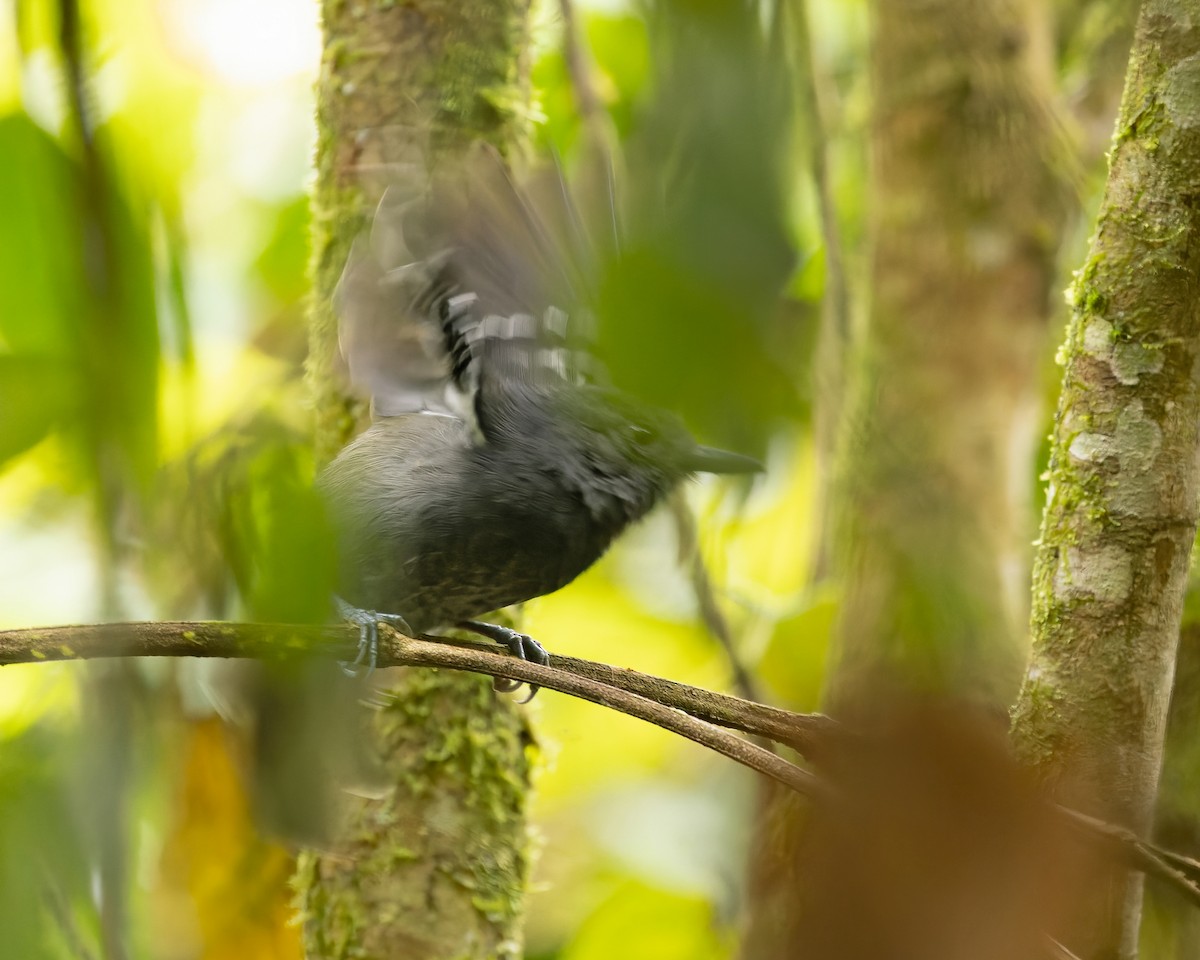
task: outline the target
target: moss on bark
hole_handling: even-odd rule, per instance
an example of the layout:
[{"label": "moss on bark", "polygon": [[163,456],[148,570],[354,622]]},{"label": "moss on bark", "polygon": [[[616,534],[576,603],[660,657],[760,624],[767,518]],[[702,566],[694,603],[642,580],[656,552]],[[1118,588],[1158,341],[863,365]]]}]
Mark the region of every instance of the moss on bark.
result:
[{"label": "moss on bark", "polygon": [[[1073,314],[1061,358],[1065,367],[1053,441],[1049,492],[1033,581],[1033,653],[1013,718],[1013,735],[1025,759],[1059,783],[1064,799],[1140,831],[1148,830],[1158,776],[1189,557],[1197,526],[1200,316],[1200,35],[1192,4],[1155,0],[1144,5],[1135,36],[1104,198],[1090,250],[1072,288]],[[1136,953],[1141,887],[1139,877],[1116,875],[1065,940],[1079,956],[1130,957]]]},{"label": "moss on bark", "polygon": [[[521,956],[521,917],[530,852],[526,820],[532,739],[522,714],[506,699],[496,697],[485,678],[435,671],[406,671],[392,687],[390,705],[374,714],[374,731],[389,785],[380,799],[352,799],[346,823],[333,851],[305,854],[296,881],[304,918],[308,956],[314,958],[465,960]],[[312,291],[308,372],[314,404],[318,461],[326,462],[365,420],[364,404],[347,396],[339,371],[333,293],[353,241],[378,198],[381,166],[404,158],[406,146],[421,145],[433,165],[475,140],[487,140],[506,152],[520,132],[528,103],[526,64],[529,0],[324,0],[323,9],[325,46],[318,91],[318,131],[313,208]]]},{"label": "moss on bark", "polygon": [[373,726],[392,780],[382,798],[354,803],[334,855],[305,854],[299,880],[305,895],[307,950],[313,958],[405,958],[409,960],[443,960],[447,958],[520,958],[520,928],[529,863],[529,844],[525,819],[533,741],[521,714],[499,703],[487,679],[425,669],[411,672],[388,705],[375,713]]},{"label": "moss on bark", "polygon": [[435,154],[457,151],[471,141],[486,140],[506,152],[518,132],[529,105],[526,63],[529,0],[418,0],[399,4],[377,0],[326,0],[323,4],[324,50],[317,92],[316,176],[313,193],[309,377],[315,405],[317,453],[321,463],[329,459],[363,422],[365,410],[346,395],[337,371],[337,325],[331,299],[353,241],[378,198],[378,166],[398,160],[406,143],[429,144]]}]

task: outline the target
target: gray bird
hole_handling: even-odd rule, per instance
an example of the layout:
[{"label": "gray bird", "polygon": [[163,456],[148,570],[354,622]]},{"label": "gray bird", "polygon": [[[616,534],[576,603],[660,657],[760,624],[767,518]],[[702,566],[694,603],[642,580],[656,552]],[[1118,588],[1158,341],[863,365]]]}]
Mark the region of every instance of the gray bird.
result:
[{"label": "gray bird", "polygon": [[351,382],[371,395],[375,421],[324,470],[319,480],[338,537],[340,614],[361,626],[360,648],[352,668],[373,667],[377,653],[376,621],[392,621],[411,636],[454,625],[488,636],[523,658],[546,664],[549,655],[527,635],[475,619],[487,612],[559,590],[593,564],[624,529],[641,518],[680,482],[696,472],[739,473],[762,469],[753,459],[699,445],[675,414],[646,406],[602,383],[603,372],[587,347],[598,250],[557,170],[518,188],[494,153],[478,156],[455,177],[420,192],[390,187],[373,221],[370,237],[357,242],[339,286],[340,341]]}]

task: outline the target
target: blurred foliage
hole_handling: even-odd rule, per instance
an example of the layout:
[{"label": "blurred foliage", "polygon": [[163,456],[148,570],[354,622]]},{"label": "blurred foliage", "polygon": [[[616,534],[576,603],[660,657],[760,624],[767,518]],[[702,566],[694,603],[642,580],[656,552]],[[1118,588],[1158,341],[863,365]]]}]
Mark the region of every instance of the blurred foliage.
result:
[{"label": "blurred foliage", "polygon": [[[79,65],[87,84],[74,106],[57,3],[15,0],[0,40],[0,625],[86,621],[106,616],[324,619],[332,567],[327,535],[313,497],[303,365],[312,94],[320,47],[313,6],[304,0],[265,0],[252,6],[199,0],[95,0],[84,5]],[[579,11],[596,94],[616,137],[624,245],[600,285],[601,346],[619,384],[683,413],[705,439],[764,455],[770,471],[748,492],[707,480],[689,489],[708,562],[745,659],[780,702],[811,708],[818,699],[839,595],[835,584],[812,585],[808,545],[815,533],[814,464],[807,436],[810,361],[826,263],[802,138],[792,121],[792,72],[771,5],[727,0],[660,0],[637,5],[583,5]],[[568,698],[544,694],[532,705],[548,758],[536,798],[544,845],[528,928],[530,958],[578,960],[610,955],[705,960],[729,956],[752,783],[734,769],[657,729]],[[296,933],[282,886],[288,858],[253,829],[243,742],[213,718],[237,716],[239,691],[194,664],[138,663],[139,719],[159,731],[126,748],[143,751],[122,837],[128,847],[129,957],[153,959],[297,956]],[[78,744],[80,669],[42,664],[0,672],[0,922],[6,954],[23,958],[107,956],[92,880]],[[728,663],[702,628],[667,517],[653,517],[568,590],[529,604],[528,628],[554,649],[717,688],[728,686]],[[835,0],[812,7],[814,54],[827,102],[833,183],[852,282],[865,259],[866,3]],[[540,117],[532,133],[533,150],[579,170],[586,146],[554,4],[545,6],[530,67]],[[307,733],[293,728],[283,698],[272,734],[309,747],[319,777],[324,714],[306,713]],[[328,674],[287,683],[340,684]],[[1072,77],[1087,58],[1071,53]]]},{"label": "blurred foliage", "polygon": [[147,574],[168,609],[207,615],[244,616],[263,622],[321,622],[327,617],[335,562],[320,503],[311,484],[313,469],[311,452],[303,438],[266,412],[242,422],[235,420],[194,444],[180,459],[167,462],[159,475],[158,508]]},{"label": "blurred foliage", "polygon": [[[75,107],[56,3],[19,0],[10,35],[0,26],[0,424],[0,623],[88,621],[120,609],[122,616],[324,619],[332,556],[310,485],[312,471],[303,381],[311,89],[318,48],[312,9],[300,0],[275,0],[258,16],[199,0],[93,0],[83,7],[77,66],[86,85]],[[803,427],[813,323],[822,290],[820,234],[790,136],[789,68],[771,22],[754,3],[668,3],[579,11],[597,95],[625,158],[618,184],[626,244],[602,285],[603,347],[619,383],[685,414],[708,440],[768,453],[771,477],[748,495],[706,480],[691,491],[714,574],[749,661],[770,664],[779,696],[811,703],[821,679],[831,600],[807,598],[807,570],[795,546],[811,535],[812,464],[802,437],[768,440],[781,421]],[[295,957],[295,936],[281,886],[287,857],[251,828],[251,809],[288,830],[312,833],[319,786],[346,713],[295,708],[332,676],[253,676],[185,663],[139,665],[137,722],[160,727],[162,751],[143,738],[125,826],[131,957]],[[531,956],[588,957],[614,952],[694,958],[728,956],[750,782],[731,769],[655,729],[567,698],[542,696],[534,706],[549,756],[537,798],[548,841],[540,870],[555,886],[535,895],[529,929]],[[26,871],[36,849],[61,888],[49,901],[31,884],[0,890],[0,925],[37,947],[22,956],[78,956],[70,936],[103,957],[105,931],[93,900],[72,747],[78,669],[27,667],[0,677],[5,766],[5,823],[21,845],[0,847],[5,870]],[[724,657],[703,631],[667,518],[657,517],[567,592],[530,604],[529,628],[559,649],[720,688],[729,678]],[[533,146],[578,167],[585,147],[555,9],[545,8],[530,70],[541,114]],[[312,761],[298,778],[294,754],[270,747],[277,769],[254,773],[299,787],[282,807],[278,791],[249,800],[248,742],[214,720],[240,716],[247,695],[275,705],[257,743],[301,743]],[[861,15],[853,4],[824,15],[841,76],[852,86]],[[655,838],[659,857],[637,856],[627,837]],[[34,697],[35,679],[50,677],[64,695]],[[846,209],[857,210],[857,180],[849,177]],[[619,829],[624,816],[638,817],[639,832]],[[705,830],[704,851],[686,834]]]},{"label": "blurred foliage", "polygon": [[601,343],[612,363],[616,381],[657,404],[679,408],[705,434],[726,442],[766,441],[764,427],[797,410],[794,401],[802,357],[780,357],[770,337],[779,320],[779,297],[791,274],[794,258],[785,214],[789,205],[790,85],[777,13],[763,29],[756,4],[663,2],[654,7],[649,21],[652,64],[650,92],[626,144],[629,212],[625,250],[601,285],[599,309]]},{"label": "blurred foliage", "polygon": [[[235,616],[294,621],[326,618],[332,558],[311,490],[312,467],[298,374],[303,356],[307,210],[303,178],[308,159],[309,48],[248,95],[203,57],[224,12],[193,4],[75,4],[21,0],[0,29],[0,439],[1,619],[5,624],[137,616]],[[6,957],[298,957],[285,852],[256,837],[241,757],[221,757],[213,710],[236,710],[237,695],[186,664],[151,663],[118,670],[20,668],[6,673],[0,695],[2,787],[0,919]],[[263,182],[257,162],[283,140],[298,162],[272,165]],[[315,39],[315,24],[297,3],[291,33]],[[31,696],[46,676],[73,696]],[[183,747],[183,767],[158,748],[160,737]],[[287,34],[264,22],[266,28],[277,52],[288,49]],[[228,146],[248,130],[265,131],[262,141]],[[218,158],[206,152],[218,137],[226,141]]]},{"label": "blurred foliage", "polygon": [[599,960],[612,956],[615,945],[622,944],[622,955],[630,960],[717,960],[728,955],[732,944],[730,934],[721,935],[714,923],[711,906],[701,898],[678,895],[634,881],[627,881],[600,905],[560,954],[561,960]]},{"label": "blurred foliage", "polygon": [[285,847],[261,837],[248,800],[245,779],[246,758],[238,756],[239,743],[219,720],[213,718],[193,724],[184,736],[182,772],[171,805],[171,821],[164,839],[160,858],[162,882],[154,892],[152,939],[162,956],[186,956],[210,960],[283,960],[302,956],[299,928],[294,921],[288,882],[294,869],[293,859]]},{"label": "blurred foliage", "polygon": [[97,491],[121,482],[141,492],[154,467],[157,399],[157,326],[145,235],[122,195],[91,182],[87,166],[21,112],[0,117],[0,203],[6,211],[0,231],[0,242],[7,251],[22,251],[0,266],[0,337],[6,348],[0,392],[16,413],[0,421],[0,455],[4,460],[29,448],[55,427],[62,428],[77,450],[86,485]]},{"label": "blurred foliage", "polygon": [[10,957],[65,958],[80,956],[80,944],[94,949],[98,924],[89,896],[90,865],[82,835],[75,827],[76,821],[69,775],[76,756],[56,733],[45,725],[36,725],[4,738],[0,758],[0,918],[4,931],[4,949]]}]

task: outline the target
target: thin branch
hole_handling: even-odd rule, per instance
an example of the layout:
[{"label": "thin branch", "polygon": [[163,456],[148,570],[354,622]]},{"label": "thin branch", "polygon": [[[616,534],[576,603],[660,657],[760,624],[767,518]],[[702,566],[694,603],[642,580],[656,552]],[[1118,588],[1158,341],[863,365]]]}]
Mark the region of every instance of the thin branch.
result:
[{"label": "thin branch", "polygon": [[1200,882],[1200,861],[1186,855],[1154,846],[1153,848],[1163,860],[1195,882]]},{"label": "thin branch", "polygon": [[[788,713],[656,678],[595,664],[588,665],[607,679],[599,680],[568,670],[567,661],[577,668],[585,662],[555,657],[551,666],[541,666],[473,645],[409,638],[382,626],[378,666],[419,666],[458,669],[516,680],[575,696],[655,724],[709,748],[812,798],[826,791],[812,774],[756,745],[699,718],[679,711],[692,707],[756,733],[754,716],[764,716],[773,729],[803,742],[787,724]],[[0,664],[123,656],[251,657],[270,660],[316,652],[332,656],[349,656],[359,636],[352,626],[267,625],[212,622],[141,622],[0,631]],[[680,705],[649,698],[651,693],[668,701],[678,699]],[[637,694],[616,684],[642,689]]]},{"label": "thin branch", "polygon": [[616,187],[618,158],[614,149],[615,134],[609,117],[592,82],[592,62],[584,43],[581,26],[577,18],[572,0],[558,0],[563,22],[563,52],[584,136],[581,157],[597,166],[592,175],[599,180],[591,185],[604,200],[604,210],[592,208],[589,212],[593,217],[602,214],[609,223],[611,234],[606,241],[612,245],[609,252],[614,253],[621,249],[622,233],[616,197]]},{"label": "thin branch", "polygon": [[600,109],[600,103],[590,79],[591,66],[580,35],[580,29],[571,0],[558,0],[564,27],[564,54],[572,89],[575,95],[577,110],[585,126],[596,124]]},{"label": "thin branch", "polygon": [[[80,150],[77,183],[85,282],[84,299],[91,309],[84,312],[76,330],[85,345],[80,355],[92,358],[107,345],[135,343],[135,328],[124,318],[129,306],[123,287],[124,268],[119,229],[114,213],[118,197],[115,183],[97,139],[94,99],[86,62],[86,41],[80,0],[59,0],[59,46],[64,71],[68,128],[78,137]],[[109,763],[88,776],[92,813],[101,836],[91,894],[98,912],[100,953],[105,960],[129,959],[127,896],[129,859],[118,812],[126,807],[128,784],[119,766],[131,757],[128,749],[107,750]],[[101,610],[108,618],[120,616],[119,572],[126,548],[115,532],[133,477],[118,464],[129,462],[113,452],[126,425],[118,404],[91,424],[96,482],[95,524],[103,545],[103,562],[98,565]],[[109,679],[93,676],[82,692],[85,709],[100,709],[103,722],[91,730],[98,739],[92,747],[111,741],[125,748],[127,696],[105,704],[104,688],[128,689],[132,678],[121,675],[128,665],[122,663]],[[111,358],[101,366],[88,362],[84,374],[96,395],[106,395],[114,378]]]},{"label": "thin branch", "polygon": [[792,748],[812,763],[820,763],[856,738],[838,722],[821,714],[802,714],[610,665],[555,655],[551,659],[551,666],[641,695],[711,723],[759,736]]},{"label": "thin branch", "polygon": [[503,654],[425,640],[416,640],[391,631],[383,646],[388,655],[411,665],[447,667],[491,674],[562,692],[618,711],[664,728],[711,749],[776,781],[794,791],[810,798],[828,799],[828,788],[810,773],[757,745],[707,722],[646,697],[550,666],[534,664]]},{"label": "thin branch", "polygon": [[669,504],[676,526],[682,560],[688,564],[691,585],[698,605],[701,618],[709,632],[720,644],[729,662],[735,686],[739,693],[749,701],[760,701],[762,697],[757,684],[741,657],[728,621],[718,603],[712,580],[699,547],[695,518],[682,493],[678,490],[669,498]]},{"label": "thin branch", "polygon": [[[418,666],[456,669],[513,679],[571,695],[653,723],[722,754],[810,798],[828,801],[831,790],[812,774],[714,724],[764,736],[790,746],[811,760],[831,759],[838,748],[858,742],[834,720],[818,715],[798,714],[625,669],[569,657],[553,656],[550,667],[529,663],[471,642],[408,638],[382,625],[379,667]],[[345,658],[353,653],[358,640],[357,628],[347,625],[282,625],[215,622],[141,622],[0,630],[0,665],[129,656],[183,656],[279,660],[311,654]],[[1163,881],[1200,908],[1200,863],[1139,838],[1133,831],[1058,805],[1055,813],[1084,837],[1108,849],[1133,868]]]},{"label": "thin branch", "polygon": [[68,901],[60,887],[56,884],[47,870],[47,878],[43,885],[43,899],[52,917],[57,923],[67,948],[77,960],[95,960],[95,954],[85,943]]},{"label": "thin branch", "polygon": [[[355,627],[340,626],[240,624],[223,622],[148,622],[144,623],[36,628],[0,631],[0,665],[30,662],[128,656],[196,656],[271,659],[314,652],[334,656],[352,656],[358,635]],[[623,668],[554,654],[549,667],[656,701],[710,723],[764,737],[791,748],[816,763],[853,737],[838,722],[819,714],[801,714]],[[493,645],[456,639],[456,645],[490,653]],[[385,653],[380,660],[381,667],[406,665],[402,660],[389,660]]]},{"label": "thin branch", "polygon": [[[851,311],[846,262],[829,160],[829,144],[822,106],[820,76],[814,58],[807,0],[782,0],[776,11],[788,28],[796,99],[806,143],[808,165],[818,205],[818,217],[825,256],[825,278],[815,358],[812,365],[816,451],[822,478],[831,475],[847,391],[847,362],[852,348]],[[810,579],[814,584],[828,577],[833,561],[832,554],[834,512],[830,507],[833,498],[828,480],[822,479],[816,491],[818,527],[815,535]]]},{"label": "thin branch", "polygon": [[1200,907],[1200,885],[1190,877],[1200,866],[1195,861],[1180,854],[1164,850],[1152,843],[1141,838],[1131,830],[1062,806],[1056,806],[1055,811],[1066,824],[1076,829],[1094,842],[1109,848],[1132,868],[1164,881],[1195,906]]},{"label": "thin branch", "polygon": [[1080,958],[1067,947],[1052,937],[1047,934],[1043,934],[1043,939],[1046,955],[1053,960],[1080,960]]},{"label": "thin branch", "polygon": [[806,0],[792,0],[781,4],[779,10],[790,22],[797,99],[808,147],[810,169],[818,202],[819,219],[826,259],[825,307],[823,323],[828,325],[832,342],[838,345],[838,369],[830,377],[829,385],[841,391],[844,360],[851,339],[849,298],[844,256],[830,170],[828,141],[822,108],[819,76],[813,56],[813,47]]}]

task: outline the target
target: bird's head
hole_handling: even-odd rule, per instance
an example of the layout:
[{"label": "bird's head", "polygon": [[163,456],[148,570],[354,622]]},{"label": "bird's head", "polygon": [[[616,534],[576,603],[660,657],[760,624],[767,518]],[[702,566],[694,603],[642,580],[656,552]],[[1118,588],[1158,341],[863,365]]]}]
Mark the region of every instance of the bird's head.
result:
[{"label": "bird's head", "polygon": [[557,392],[549,402],[551,411],[544,428],[557,465],[594,514],[613,521],[631,522],[641,517],[678,483],[695,473],[744,474],[764,469],[754,458],[698,444],[679,417],[668,411],[644,405],[615,390],[591,386]]}]

